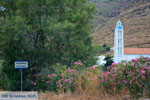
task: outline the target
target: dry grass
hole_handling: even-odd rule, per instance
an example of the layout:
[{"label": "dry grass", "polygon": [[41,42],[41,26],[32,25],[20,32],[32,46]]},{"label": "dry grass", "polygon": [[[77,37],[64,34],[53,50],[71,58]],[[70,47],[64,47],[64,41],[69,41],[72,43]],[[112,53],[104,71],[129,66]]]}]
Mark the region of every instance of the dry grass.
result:
[{"label": "dry grass", "polygon": [[[104,96],[98,95],[91,95],[91,96],[87,94],[86,95],[78,94],[62,94],[48,93],[40,93],[39,96],[39,100],[133,100],[131,99],[130,99],[129,95],[124,95],[126,94],[122,95],[113,95],[115,96],[109,95],[102,95]],[[138,100],[150,100],[149,98],[141,98]]]},{"label": "dry grass", "polygon": [[83,94],[85,95],[77,94],[79,95],[75,94],[61,94],[47,93],[48,94],[43,93],[39,95],[39,99],[40,98],[39,100],[130,100],[128,98],[130,97],[128,96],[120,96],[118,95],[114,96],[106,95],[102,96],[94,94],[93,95],[89,94],[90,95],[86,94],[87,95]]}]

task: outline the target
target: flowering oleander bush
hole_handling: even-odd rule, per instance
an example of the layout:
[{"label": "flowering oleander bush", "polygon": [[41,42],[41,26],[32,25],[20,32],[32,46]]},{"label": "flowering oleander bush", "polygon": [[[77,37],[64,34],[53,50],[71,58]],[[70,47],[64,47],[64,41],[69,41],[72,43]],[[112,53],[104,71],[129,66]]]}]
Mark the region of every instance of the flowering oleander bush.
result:
[{"label": "flowering oleander bush", "polygon": [[[57,76],[57,77],[56,83],[58,90],[62,90],[59,92],[66,92],[67,90],[74,91],[75,87],[75,80],[77,76],[78,72],[79,71],[74,70],[69,67],[68,68],[65,66],[61,67],[63,66],[59,65],[56,67],[55,73]],[[51,81],[55,81],[55,77],[54,79]]]},{"label": "flowering oleander bush", "polygon": [[[107,71],[103,72],[101,71],[99,67],[91,66],[93,67],[86,67],[79,61],[80,62],[75,62],[73,66],[69,67],[60,65],[61,64],[56,64],[53,68],[53,73],[43,74],[39,74],[35,75],[35,82],[31,82],[32,86],[36,87],[37,91],[38,90],[46,91],[44,90],[59,92],[75,91],[80,91],[80,93],[86,93],[83,91],[91,92],[91,94],[96,92],[97,91],[102,90],[99,92],[104,93],[109,93],[113,94],[120,93],[120,91],[125,91],[125,92],[130,94],[134,99],[137,99],[144,94],[150,94],[150,58],[142,57],[138,59],[134,59],[128,62],[124,61],[118,64],[114,63],[111,66],[107,67]],[[97,83],[100,78],[100,90],[97,86]],[[92,90],[93,92],[90,91]]]},{"label": "flowering oleander bush", "polygon": [[72,64],[75,66],[72,66],[72,69],[74,69],[78,71],[80,71],[84,69],[85,68],[84,64],[80,61],[75,62]]},{"label": "flowering oleander bush", "polygon": [[[63,66],[59,64],[56,64],[53,68],[53,73],[47,74],[43,73],[42,75],[41,73],[34,75],[36,80],[35,83],[33,80],[31,83],[32,86],[36,89],[40,91],[45,91],[49,90],[47,91],[63,92],[67,92],[68,90],[73,92],[75,89],[77,85],[77,80],[78,80],[80,76],[81,78],[81,73],[85,73],[86,71],[86,77],[89,73],[93,72],[91,73],[97,73],[98,76],[98,69],[97,71],[95,66],[94,66],[84,69],[85,66],[83,65],[81,61],[77,62],[74,62],[74,64],[71,68],[66,66]],[[84,79],[85,81],[83,82],[87,83],[89,83],[87,82],[91,80],[88,78],[89,80]]]},{"label": "flowering oleander bush", "polygon": [[128,90],[132,97],[136,99],[143,95],[144,91],[145,93],[149,93],[150,91],[150,76],[150,58],[145,57],[141,57],[141,58],[134,59],[128,62],[124,61],[118,64],[113,63],[112,66],[108,67],[108,71],[102,73],[102,75],[100,77],[100,83],[104,88],[107,92],[114,89],[115,88],[119,93],[119,90],[123,89],[123,88]]},{"label": "flowering oleander bush", "polygon": [[61,90],[61,92],[66,92],[68,90],[74,91],[75,86],[74,83],[78,73],[79,72],[70,68],[68,68],[65,66],[59,65],[61,64],[56,64],[54,67],[54,73],[50,74],[40,74],[42,73],[35,75],[36,79],[36,82],[31,82],[31,86],[32,84],[35,88],[36,86],[39,91],[41,90],[44,91],[49,90],[47,91],[52,91],[59,92],[57,91]]}]

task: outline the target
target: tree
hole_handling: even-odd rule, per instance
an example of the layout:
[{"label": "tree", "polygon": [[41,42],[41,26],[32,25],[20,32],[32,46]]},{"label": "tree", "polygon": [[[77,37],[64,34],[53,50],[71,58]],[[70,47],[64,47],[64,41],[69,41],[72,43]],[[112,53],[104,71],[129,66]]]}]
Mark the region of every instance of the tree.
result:
[{"label": "tree", "polygon": [[107,71],[107,66],[108,68],[111,64],[112,66],[112,64],[114,61],[113,60],[113,56],[107,55],[109,56],[106,56],[104,60],[106,61],[106,63],[103,67],[103,70],[106,71]]},{"label": "tree", "polygon": [[19,90],[20,88],[13,85],[18,86],[20,78],[20,72],[14,69],[14,60],[29,60],[29,70],[24,70],[23,75],[24,73],[24,79],[27,83],[27,86],[24,84],[25,90],[30,90],[29,84],[31,80],[36,80],[33,75],[41,72],[46,70],[50,70],[52,66],[56,63],[61,63],[59,64],[71,66],[74,62],[79,60],[83,62],[83,63],[87,65],[93,65],[96,61],[94,57],[95,56],[94,49],[92,45],[90,34],[92,26],[91,21],[95,12],[95,7],[91,4],[86,2],[86,0],[27,0],[4,0],[0,2],[1,5],[6,8],[4,15],[0,14],[0,35],[2,39],[2,50],[5,61],[3,65],[3,70],[7,75],[9,83],[10,82],[9,86],[11,90]]}]

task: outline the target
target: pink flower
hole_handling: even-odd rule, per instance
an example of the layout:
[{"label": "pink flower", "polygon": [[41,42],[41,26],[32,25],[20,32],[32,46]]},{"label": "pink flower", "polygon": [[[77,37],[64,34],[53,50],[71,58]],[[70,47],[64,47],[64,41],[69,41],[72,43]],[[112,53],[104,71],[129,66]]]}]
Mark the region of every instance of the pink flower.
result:
[{"label": "pink flower", "polygon": [[34,74],[34,76],[39,76],[36,74]]},{"label": "pink flower", "polygon": [[69,80],[69,84],[73,83],[72,82],[70,78]]},{"label": "pink flower", "polygon": [[93,66],[88,69],[92,69],[95,70],[97,68],[94,66]]},{"label": "pink flower", "polygon": [[41,79],[44,79],[44,77],[41,77]]},{"label": "pink flower", "polygon": [[53,77],[57,76],[54,72],[51,76]]},{"label": "pink flower", "polygon": [[134,76],[132,80],[135,80]]},{"label": "pink flower", "polygon": [[138,58],[134,59],[131,60],[133,61],[138,61]]},{"label": "pink flower", "polygon": [[112,67],[112,69],[117,70],[121,68]]},{"label": "pink flower", "polygon": [[35,85],[36,85],[36,83],[32,84]]},{"label": "pink flower", "polygon": [[105,79],[106,83],[108,80],[106,77]]},{"label": "pink flower", "polygon": [[145,69],[150,69],[150,67],[145,67]]},{"label": "pink flower", "polygon": [[61,73],[61,76],[64,77],[64,73]]},{"label": "pink flower", "polygon": [[60,81],[59,79],[58,84],[61,85],[61,80]]},{"label": "pink flower", "polygon": [[125,79],[124,81],[125,85],[127,82]]},{"label": "pink flower", "polygon": [[34,85],[34,82],[33,81],[29,84]]},{"label": "pink flower", "polygon": [[116,65],[118,63],[112,63],[112,65]]},{"label": "pink flower", "polygon": [[117,74],[113,74],[112,77],[118,76],[117,75]]},{"label": "pink flower", "polygon": [[132,84],[133,80],[130,80],[130,84]]},{"label": "pink flower", "polygon": [[112,70],[110,70],[110,73],[112,73]]},{"label": "pink flower", "polygon": [[104,82],[104,79],[102,79],[101,82]]},{"label": "pink flower", "polygon": [[64,80],[64,77],[61,79],[59,80]]},{"label": "pink flower", "polygon": [[132,66],[136,65],[134,64],[136,63],[132,63]]},{"label": "pink flower", "polygon": [[141,73],[144,74],[147,72],[143,70],[142,71],[141,69]]},{"label": "pink flower", "polygon": [[60,88],[62,88],[62,85],[59,85]]},{"label": "pink flower", "polygon": [[128,72],[131,74],[132,72],[133,71]]},{"label": "pink flower", "polygon": [[138,58],[136,58],[135,61],[138,61]]},{"label": "pink flower", "polygon": [[126,77],[124,74],[123,79]]},{"label": "pink flower", "polygon": [[106,72],[106,76],[107,76],[111,73],[109,72],[110,71]]},{"label": "pink flower", "polygon": [[142,76],[142,80],[145,80],[145,76],[143,74]]},{"label": "pink flower", "polygon": [[140,75],[136,76],[139,77],[140,77]]},{"label": "pink flower", "polygon": [[41,80],[42,83],[44,80]]},{"label": "pink flower", "polygon": [[71,69],[69,68],[68,67],[67,72],[71,73]]},{"label": "pink flower", "polygon": [[111,67],[107,67],[108,71],[110,68]]},{"label": "pink flower", "polygon": [[47,77],[50,78],[50,75],[48,73]]},{"label": "pink flower", "polygon": [[69,80],[67,79],[65,80],[63,81],[66,82]]},{"label": "pink flower", "polygon": [[75,65],[83,66],[82,65],[84,64],[80,61],[72,63]]},{"label": "pink flower", "polygon": [[150,59],[148,58],[147,59],[148,62]]}]

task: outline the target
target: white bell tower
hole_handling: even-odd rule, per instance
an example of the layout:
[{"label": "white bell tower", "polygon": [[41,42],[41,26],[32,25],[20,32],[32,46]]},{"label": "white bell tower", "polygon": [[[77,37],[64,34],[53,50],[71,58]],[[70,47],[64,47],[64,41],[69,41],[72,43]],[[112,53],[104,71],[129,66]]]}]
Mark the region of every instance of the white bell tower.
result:
[{"label": "white bell tower", "polygon": [[123,31],[123,27],[120,20],[119,22],[118,20],[115,30],[114,44],[114,62],[117,63],[122,62],[120,61],[124,60],[124,42]]}]

